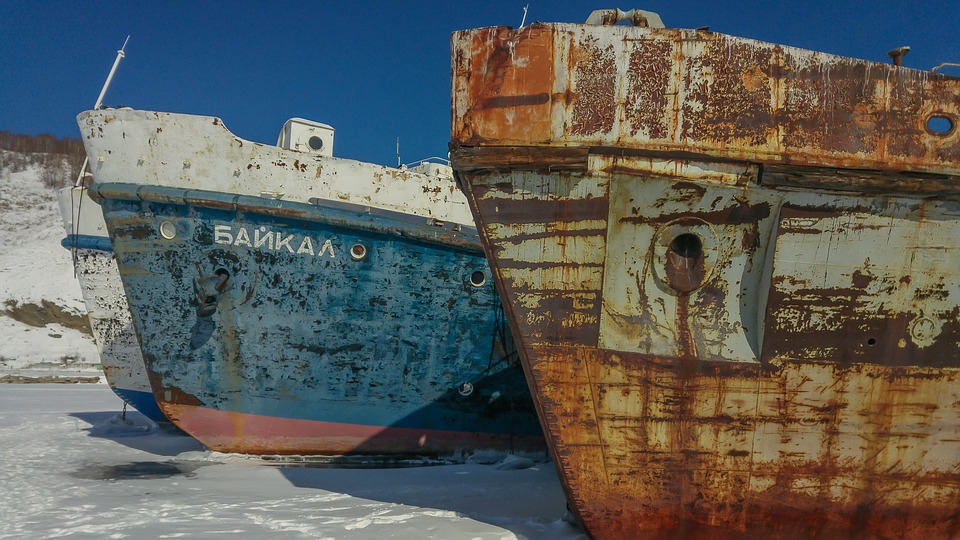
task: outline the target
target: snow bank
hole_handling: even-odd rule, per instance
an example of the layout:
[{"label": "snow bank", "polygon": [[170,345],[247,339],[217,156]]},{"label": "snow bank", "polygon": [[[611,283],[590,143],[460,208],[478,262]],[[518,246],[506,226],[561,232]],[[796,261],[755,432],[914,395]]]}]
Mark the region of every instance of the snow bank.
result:
[{"label": "snow bank", "polygon": [[42,170],[37,166],[30,166],[24,171],[12,173],[7,169],[0,169],[0,374],[23,374],[27,372],[65,372],[69,374],[95,372],[99,359],[92,338],[79,330],[54,323],[39,327],[22,322],[8,316],[27,306],[42,308],[45,302],[75,316],[86,316],[78,281],[74,277],[70,252],[59,245],[65,233],[56,200],[56,192],[45,187],[40,179]]}]

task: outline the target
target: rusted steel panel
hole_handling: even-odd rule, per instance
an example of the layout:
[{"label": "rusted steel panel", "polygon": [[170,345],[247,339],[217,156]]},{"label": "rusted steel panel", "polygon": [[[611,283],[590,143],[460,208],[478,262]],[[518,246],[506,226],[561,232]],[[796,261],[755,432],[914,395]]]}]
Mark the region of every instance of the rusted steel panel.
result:
[{"label": "rusted steel panel", "polygon": [[[703,32],[540,24],[532,30],[484,29],[454,34],[453,161],[458,180],[468,196],[570,502],[589,533],[596,538],[952,538],[960,535],[960,394],[960,296],[955,269],[960,267],[957,134],[931,135],[922,126],[930,110],[956,119],[958,81],[935,75]],[[496,83],[520,96],[549,92],[550,101],[489,107],[482,97]],[[535,108],[551,121],[547,130],[510,122],[511,107]]]},{"label": "rusted steel panel", "polygon": [[[898,530],[903,538],[959,534],[955,502],[960,493],[960,396],[957,341],[951,330],[958,293],[942,279],[956,264],[954,249],[935,249],[937,258],[880,210],[906,206],[929,219],[930,235],[953,241],[957,234],[942,234],[953,205],[940,201],[893,201],[852,197],[839,204],[851,213],[865,205],[878,209],[867,238],[832,245],[818,234],[807,235],[814,244],[792,244],[789,253],[780,246],[796,232],[785,232],[784,220],[795,219],[784,200],[816,209],[836,199],[817,193],[789,193],[725,183],[597,173],[569,181],[532,173],[462,175],[474,196],[493,266],[508,309],[565,484],[588,530],[597,538],[630,535],[716,537],[746,533],[784,537],[876,537]],[[669,240],[685,234],[699,235],[709,264],[703,285],[688,293],[670,288]],[[569,212],[571,192],[608,202],[608,218]],[[860,282],[859,297],[833,297],[825,279]],[[806,259],[795,279],[820,280],[806,295],[792,293],[804,283],[776,277]],[[942,331],[921,344],[898,320],[923,320],[918,332]],[[923,277],[913,277],[914,286],[899,283],[907,273],[898,261],[912,261]],[[841,326],[839,330],[789,318],[793,313]],[[570,231],[583,232],[588,241],[571,242]],[[821,314],[842,306],[839,318]],[[895,230],[889,244],[878,241]],[[609,157],[591,161],[606,167]],[[862,329],[884,323],[875,333]]]},{"label": "rusted steel panel", "polygon": [[879,366],[863,365],[840,369],[830,364],[787,364],[778,373],[749,368],[734,376],[708,365],[690,376],[647,357],[572,346],[534,347],[529,352],[537,358],[534,377],[544,394],[543,404],[558,463],[573,504],[591,535],[598,538],[815,538],[951,538],[957,534],[956,504],[958,453],[957,404],[957,372],[939,373],[929,370],[893,373]]},{"label": "rusted steel panel", "polygon": [[769,361],[827,359],[844,363],[858,362],[939,367],[960,365],[960,287],[954,270],[960,266],[960,226],[954,208],[928,204],[908,205],[899,200],[865,209],[840,205],[816,207],[782,207],[777,228],[764,337],[764,356]]},{"label": "rusted steel panel", "polygon": [[[752,257],[764,257],[759,238],[769,236],[769,228],[761,225],[778,203],[768,194],[735,186],[743,177],[756,179],[756,168],[715,166],[712,176],[727,179],[716,182],[655,178],[636,183],[631,175],[613,174],[609,182],[611,203],[607,245],[604,267],[621,270],[605,273],[604,289],[621,291],[621,295],[604,295],[600,331],[600,347],[659,356],[703,360],[756,362],[756,302],[753,285],[758,282],[762,267],[752,263]],[[646,163],[621,159],[597,158],[595,167],[616,169],[615,162],[636,171]],[[693,167],[677,164],[672,168],[682,176],[704,178],[708,166]],[[696,238],[697,246],[680,246],[684,239]]]},{"label": "rusted steel panel", "polygon": [[[705,31],[555,24],[535,24],[519,30],[501,27],[462,31],[453,34],[453,145],[605,147],[679,153],[759,162],[960,174],[960,81],[944,75],[761,42]],[[955,128],[939,134],[926,128],[930,116],[948,117]]]}]

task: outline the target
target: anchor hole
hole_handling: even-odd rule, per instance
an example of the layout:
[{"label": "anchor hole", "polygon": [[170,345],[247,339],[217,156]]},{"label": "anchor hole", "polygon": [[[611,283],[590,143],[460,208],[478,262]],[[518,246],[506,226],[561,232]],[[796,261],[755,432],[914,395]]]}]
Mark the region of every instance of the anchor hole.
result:
[{"label": "anchor hole", "polygon": [[670,251],[682,258],[690,260],[696,260],[701,258],[703,250],[702,242],[697,235],[690,233],[685,233],[678,236],[672,240],[669,246]]},{"label": "anchor hole", "polygon": [[877,343],[877,339],[873,337],[869,337],[866,342],[868,346],[873,346]]}]

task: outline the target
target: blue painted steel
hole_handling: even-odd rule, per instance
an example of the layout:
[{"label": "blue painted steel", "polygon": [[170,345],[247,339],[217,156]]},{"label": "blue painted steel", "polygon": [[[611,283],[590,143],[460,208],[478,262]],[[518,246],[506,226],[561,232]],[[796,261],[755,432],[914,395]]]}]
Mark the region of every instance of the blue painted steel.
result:
[{"label": "blue painted steel", "polygon": [[112,389],[120,398],[148,418],[156,422],[170,423],[159,407],[153,393],[116,387]]},{"label": "blue painted steel", "polygon": [[540,437],[542,433],[477,236],[449,227],[348,209],[202,191],[102,183],[91,189],[98,192],[154,391],[159,400],[237,413],[350,424]]},{"label": "blue painted steel", "polygon": [[61,246],[67,249],[88,249],[109,252],[113,251],[111,242],[108,237],[80,234],[69,234],[60,242]]}]

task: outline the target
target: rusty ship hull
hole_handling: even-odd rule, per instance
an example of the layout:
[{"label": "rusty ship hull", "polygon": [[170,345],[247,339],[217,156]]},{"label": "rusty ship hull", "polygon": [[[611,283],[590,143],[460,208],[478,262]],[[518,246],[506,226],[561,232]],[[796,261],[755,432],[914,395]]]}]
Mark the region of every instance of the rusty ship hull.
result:
[{"label": "rusty ship hull", "polygon": [[942,75],[696,30],[538,23],[521,29],[498,27],[456,32],[452,38],[452,158],[456,176],[467,194],[567,496],[577,517],[594,538],[951,538],[960,534],[960,283],[960,210],[957,187],[960,176],[960,81]]}]

